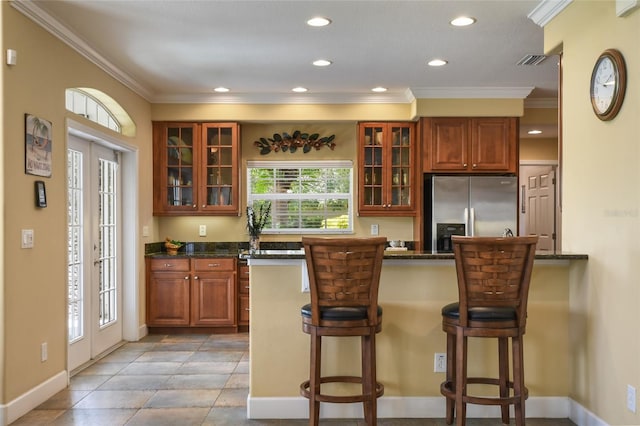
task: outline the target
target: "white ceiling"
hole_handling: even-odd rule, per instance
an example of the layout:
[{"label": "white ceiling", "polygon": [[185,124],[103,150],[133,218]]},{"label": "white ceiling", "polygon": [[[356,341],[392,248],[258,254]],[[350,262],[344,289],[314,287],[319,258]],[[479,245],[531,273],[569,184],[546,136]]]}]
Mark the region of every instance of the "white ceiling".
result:
[{"label": "white ceiling", "polygon": [[[383,1],[267,0],[125,0],[81,1],[19,0],[16,7],[73,46],[131,88],[151,102],[288,103],[410,102],[414,98],[471,98],[514,97],[549,101],[557,97],[557,60],[551,57],[535,67],[515,65],[526,54],[543,54],[543,29],[528,18],[540,0],[462,1],[450,0],[414,1],[392,0]],[[474,16],[478,22],[471,27],[455,28],[448,21],[460,15]],[[305,22],[314,15],[332,19],[332,24],[323,28],[310,28]],[[427,61],[436,57],[446,59],[449,65],[437,68],[427,67]],[[330,67],[313,67],[312,61],[321,57],[333,61]],[[295,85],[309,88],[307,93],[297,94],[290,92]],[[232,90],[226,94],[213,93],[213,87],[224,86]],[[386,93],[378,94],[370,92],[375,85],[389,88]]]}]

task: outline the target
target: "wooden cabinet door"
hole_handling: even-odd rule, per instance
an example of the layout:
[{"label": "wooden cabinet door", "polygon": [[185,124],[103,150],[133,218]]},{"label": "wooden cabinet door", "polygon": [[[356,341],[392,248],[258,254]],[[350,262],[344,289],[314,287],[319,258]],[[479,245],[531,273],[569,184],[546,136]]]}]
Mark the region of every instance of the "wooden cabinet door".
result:
[{"label": "wooden cabinet door", "polygon": [[211,258],[213,259],[193,259],[193,281],[191,297],[191,324],[197,326],[219,326],[223,325],[232,326],[236,325],[236,308],[237,304],[236,287],[236,276],[235,269],[236,259],[231,258],[225,259]]},{"label": "wooden cabinet door", "polygon": [[359,123],[358,193],[358,206],[360,215],[379,216],[410,216],[415,215],[415,129],[415,123]]},{"label": "wooden cabinet door", "polygon": [[190,311],[189,292],[190,281],[188,273],[164,272],[155,272],[149,277],[147,312],[147,326],[188,326],[190,321],[189,314]]},{"label": "wooden cabinet door", "polygon": [[198,164],[198,149],[200,136],[198,124],[192,123],[173,123],[155,122],[153,129],[153,158],[154,192],[153,202],[154,214],[192,214],[197,210]]},{"label": "wooden cabinet door", "polygon": [[517,135],[516,133],[517,123],[515,118],[475,118],[471,120],[471,169],[474,171],[507,171],[516,172],[517,152]]},{"label": "wooden cabinet door", "polygon": [[202,183],[199,187],[200,211],[212,214],[237,214],[239,210],[239,127],[236,123],[203,123],[202,128],[202,133],[200,153],[201,162],[200,167],[200,179]]},{"label": "wooden cabinet door", "polygon": [[195,273],[193,280],[191,306],[191,317],[192,325],[205,326],[230,325],[232,326],[236,324],[236,311],[235,274],[231,272],[226,272],[214,273],[208,272],[206,273]]},{"label": "wooden cabinet door", "polygon": [[433,172],[444,171],[464,171],[468,170],[469,146],[469,121],[465,118],[432,118],[425,120],[426,129],[425,132],[427,139],[427,145],[425,152],[428,157],[424,163],[429,165],[427,171]]}]

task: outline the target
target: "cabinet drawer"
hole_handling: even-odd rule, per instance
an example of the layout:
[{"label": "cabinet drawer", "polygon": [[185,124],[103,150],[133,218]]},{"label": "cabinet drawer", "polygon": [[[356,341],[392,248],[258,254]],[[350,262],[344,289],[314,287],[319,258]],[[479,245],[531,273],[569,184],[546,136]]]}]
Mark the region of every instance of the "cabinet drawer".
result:
[{"label": "cabinet drawer", "polygon": [[190,269],[190,262],[188,258],[176,259],[172,259],[164,258],[162,259],[151,259],[151,271],[164,271],[168,272],[173,271],[183,271],[188,272]]},{"label": "cabinet drawer", "polygon": [[194,259],[194,271],[235,271],[236,259],[234,258],[210,258],[208,259]]}]

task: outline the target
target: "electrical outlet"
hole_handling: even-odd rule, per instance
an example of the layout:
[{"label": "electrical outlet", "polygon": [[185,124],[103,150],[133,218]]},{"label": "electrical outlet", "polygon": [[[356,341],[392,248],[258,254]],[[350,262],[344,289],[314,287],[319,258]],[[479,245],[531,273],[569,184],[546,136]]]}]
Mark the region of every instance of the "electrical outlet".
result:
[{"label": "electrical outlet", "polygon": [[434,356],[434,372],[438,373],[439,372],[446,372],[447,361],[446,358],[446,353],[435,353]]},{"label": "electrical outlet", "polygon": [[204,237],[207,235],[207,229],[206,225],[199,225],[199,236]]},{"label": "electrical outlet", "polygon": [[636,412],[636,390],[634,386],[628,385],[627,388],[627,406],[628,410],[634,413]]},{"label": "electrical outlet", "polygon": [[41,362],[43,362],[47,361],[48,357],[48,349],[46,341],[41,344]]},{"label": "electrical outlet", "polygon": [[378,224],[373,224],[371,225],[370,234],[373,236],[377,236],[379,233],[379,228]]}]

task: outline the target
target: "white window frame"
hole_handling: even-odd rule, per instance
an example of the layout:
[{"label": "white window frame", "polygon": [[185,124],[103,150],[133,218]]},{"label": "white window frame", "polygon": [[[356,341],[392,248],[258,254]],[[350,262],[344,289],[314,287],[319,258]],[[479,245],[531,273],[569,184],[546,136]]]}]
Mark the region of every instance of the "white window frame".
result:
[{"label": "white window frame", "polygon": [[[350,234],[354,233],[353,220],[354,204],[353,200],[354,190],[354,177],[353,162],[348,160],[306,161],[257,161],[247,161],[246,175],[247,189],[247,206],[252,206],[255,200],[266,200],[271,201],[273,206],[275,201],[281,200],[302,199],[328,199],[335,198],[346,199],[348,203],[347,216],[348,214],[348,224],[346,228],[339,229],[315,228],[292,228],[288,229],[272,228],[264,228],[262,234]],[[319,168],[336,168],[349,169],[349,190],[348,194],[317,194],[320,196],[312,198],[307,194],[252,194],[251,170],[256,168],[290,169]]]},{"label": "white window frame", "polygon": [[102,126],[110,129],[118,133],[122,133],[122,127],[120,123],[109,109],[98,99],[85,91],[75,88],[71,89],[66,89],[65,95],[66,109],[74,113],[82,116]]}]

